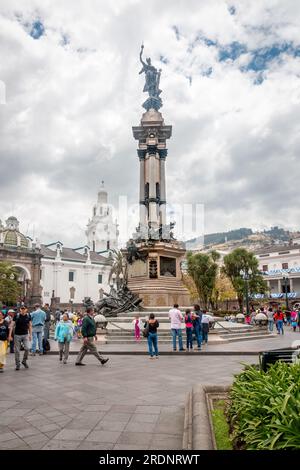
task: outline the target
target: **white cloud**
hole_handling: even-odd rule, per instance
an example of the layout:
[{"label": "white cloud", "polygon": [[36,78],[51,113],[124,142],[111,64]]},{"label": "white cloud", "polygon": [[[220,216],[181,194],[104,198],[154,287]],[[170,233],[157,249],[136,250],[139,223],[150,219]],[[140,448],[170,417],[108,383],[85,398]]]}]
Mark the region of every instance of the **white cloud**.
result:
[{"label": "white cloud", "polygon": [[[300,5],[293,1],[263,0],[259,2],[248,1],[190,0],[185,2],[124,0],[110,2],[98,1],[2,0],[0,7],[0,52],[2,59],[0,78],[6,85],[6,105],[0,104],[0,216],[2,220],[13,213],[19,217],[24,231],[33,232],[46,242],[60,238],[66,243],[77,245],[85,241],[84,231],[101,179],[105,180],[113,202],[117,202],[118,195],[127,194],[131,203],[138,201],[139,173],[136,146],[130,127],[139,123],[142,112],[141,103],[145,100],[138,56],[141,42],[145,43],[145,52],[162,71],[161,87],[165,122],[173,125],[173,136],[169,144],[169,156],[167,160],[167,185],[169,201],[174,204],[181,202],[203,202],[205,206],[205,228],[207,232],[245,226],[260,227],[275,224],[298,228],[299,209],[296,196],[300,173],[297,161],[299,149],[300,58],[285,53],[269,62],[261,85],[255,85],[255,71],[242,72],[241,67],[250,63],[251,51],[235,60],[218,61],[219,47],[236,42],[245,45],[249,51],[286,42],[297,45],[300,22]],[[31,24],[38,19],[44,24],[45,32],[37,41],[29,35]],[[230,15],[228,6],[235,6],[236,14]],[[201,37],[219,44],[209,46]],[[213,72],[208,77],[204,75],[211,67]],[[158,63],[162,55],[168,63]],[[178,27],[179,39],[175,35],[174,26]]]}]

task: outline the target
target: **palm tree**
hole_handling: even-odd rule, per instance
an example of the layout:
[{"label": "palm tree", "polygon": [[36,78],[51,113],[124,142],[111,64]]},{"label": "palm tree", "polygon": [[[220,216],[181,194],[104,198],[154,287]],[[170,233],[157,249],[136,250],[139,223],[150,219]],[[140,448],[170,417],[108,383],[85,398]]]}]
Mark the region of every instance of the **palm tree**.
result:
[{"label": "palm tree", "polygon": [[119,282],[122,280],[126,285],[128,276],[127,267],[127,263],[121,250],[119,250],[113,249],[112,251],[111,249],[113,260],[113,264],[112,264],[109,276],[109,282],[114,277],[115,277],[117,286],[119,287],[122,282]]}]

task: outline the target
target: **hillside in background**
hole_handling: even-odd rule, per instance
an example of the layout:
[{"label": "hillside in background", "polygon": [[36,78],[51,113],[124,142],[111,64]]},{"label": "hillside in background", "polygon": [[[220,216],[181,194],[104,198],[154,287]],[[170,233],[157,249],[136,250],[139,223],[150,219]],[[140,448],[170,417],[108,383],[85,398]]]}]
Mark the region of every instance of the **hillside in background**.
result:
[{"label": "hillside in background", "polygon": [[203,246],[202,237],[191,239],[186,242],[186,250],[194,250],[212,247],[225,250],[229,248],[243,246],[253,250],[274,244],[288,243],[291,238],[296,237],[297,232],[293,233],[277,226],[276,226],[269,229],[255,232],[249,228],[241,228],[224,232],[213,233],[204,235],[204,248]]}]

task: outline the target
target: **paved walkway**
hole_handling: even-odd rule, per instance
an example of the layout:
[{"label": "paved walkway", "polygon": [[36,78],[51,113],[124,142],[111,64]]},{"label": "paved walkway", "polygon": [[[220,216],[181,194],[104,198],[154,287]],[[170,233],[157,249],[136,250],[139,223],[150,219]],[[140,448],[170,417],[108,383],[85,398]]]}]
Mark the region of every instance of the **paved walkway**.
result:
[{"label": "paved walkway", "polygon": [[241,362],[252,363],[257,361],[257,357],[215,356],[162,356],[158,359],[151,360],[146,356],[111,356],[110,360],[103,368],[92,355],[85,358],[86,367],[74,367],[74,355],[67,365],[60,364],[56,356],[36,356],[30,358],[30,369],[14,370],[13,358],[10,354],[5,372],[1,377],[0,414],[0,449],[176,449],[181,449],[184,414],[184,406],[186,394],[195,383],[230,384],[234,373],[238,373],[243,367]]},{"label": "paved walkway", "polygon": [[[74,367],[75,357],[71,355],[67,366],[59,363],[57,355],[51,355],[30,357],[28,370],[22,369],[18,372],[14,370],[14,355],[9,354],[6,369],[0,379],[0,449],[174,449],[181,449],[184,414],[184,405],[187,392],[197,383],[226,385],[232,382],[233,374],[238,373],[243,367],[242,363],[255,363],[259,360],[256,351],[290,346],[295,339],[300,341],[300,334],[287,331],[285,335],[263,340],[239,342],[222,345],[222,349],[216,345],[205,346],[207,352],[227,351],[227,355],[205,355],[189,353],[162,356],[158,359],[150,360],[147,355],[137,355],[133,353],[138,350],[145,350],[145,345],[133,345],[132,355],[112,355],[109,362],[103,367],[89,354],[85,359],[86,367]],[[171,351],[169,345],[162,345],[161,350]],[[102,347],[109,356],[109,344]],[[74,342],[72,347],[77,350],[80,343]],[[242,355],[243,351],[250,352],[255,355]],[[126,351],[129,345],[123,345]]]}]

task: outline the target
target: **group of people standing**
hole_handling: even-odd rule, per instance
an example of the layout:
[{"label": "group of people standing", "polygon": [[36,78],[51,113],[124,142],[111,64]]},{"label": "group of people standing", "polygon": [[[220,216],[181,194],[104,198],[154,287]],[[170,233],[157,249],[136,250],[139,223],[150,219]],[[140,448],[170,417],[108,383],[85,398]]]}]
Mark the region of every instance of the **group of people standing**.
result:
[{"label": "group of people standing", "polygon": [[[0,310],[0,372],[4,372],[4,367],[6,363],[6,355],[9,343],[13,349],[15,356],[16,371],[20,370],[22,364],[28,370],[28,358],[30,351],[32,356],[36,355],[38,343],[39,356],[45,353],[45,345],[49,338],[50,331],[51,317],[50,310],[47,304],[42,310],[39,304],[36,304],[34,310],[29,314],[26,305],[22,305],[17,312],[11,310],[5,314]],[[103,365],[109,360],[99,354],[93,341],[97,339],[96,332],[96,324],[94,320],[94,311],[90,307],[82,320],[81,330],[81,334],[83,338],[83,344],[80,350],[75,363],[78,367],[83,365],[82,360],[89,349]],[[75,327],[67,312],[61,315],[56,317],[56,322],[54,338],[58,343],[59,355],[59,360],[66,364],[68,359],[69,354],[70,344],[73,338]],[[20,359],[20,352],[22,348],[24,351],[22,362]]]},{"label": "group of people standing", "polygon": [[295,333],[297,328],[298,327],[300,333],[300,312],[293,309],[291,311],[287,310],[284,312],[279,308],[274,311],[271,307],[265,312],[263,312],[267,315],[268,321],[268,330],[273,333],[274,322],[277,330],[277,334],[284,334],[284,325],[291,326]]},{"label": "group of people standing", "polygon": [[[6,361],[6,352],[10,344],[10,351],[15,353],[16,370],[20,370],[21,364],[27,369],[28,367],[28,356],[31,349],[32,356],[36,355],[38,345],[39,355],[43,355],[45,341],[49,339],[50,325],[51,319],[49,305],[43,311],[37,303],[34,309],[29,315],[26,305],[21,305],[18,312],[11,309],[5,315],[2,309],[0,313],[0,372],[3,372]],[[22,361],[20,361],[20,352],[22,348],[24,352]]]},{"label": "group of people standing", "polygon": [[[195,340],[197,344],[197,350],[201,350],[203,344],[207,344],[208,340],[209,324],[209,317],[204,309],[202,312],[199,305],[194,305],[194,310],[186,309],[184,314],[181,313],[178,304],[174,304],[173,308],[169,311],[168,315],[171,325],[172,343],[173,351],[177,351],[177,342],[179,351],[190,351],[194,349],[193,346]],[[140,318],[138,314],[132,323],[134,327],[136,341],[141,341],[141,332],[147,338],[148,346],[148,350],[150,358],[158,358],[158,333],[159,323],[152,312],[144,323]],[[183,340],[182,331],[185,326],[186,338],[186,350],[183,346]]]}]

